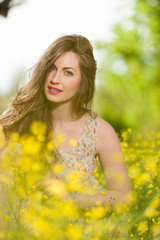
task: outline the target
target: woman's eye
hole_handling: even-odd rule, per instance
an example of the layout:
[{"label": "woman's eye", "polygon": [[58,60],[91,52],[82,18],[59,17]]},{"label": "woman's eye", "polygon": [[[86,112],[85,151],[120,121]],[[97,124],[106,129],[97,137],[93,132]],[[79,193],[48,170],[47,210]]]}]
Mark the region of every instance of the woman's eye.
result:
[{"label": "woman's eye", "polygon": [[65,71],[65,74],[68,76],[72,76],[73,74],[73,73],[69,71]]},{"label": "woman's eye", "polygon": [[54,67],[55,66],[51,67],[51,70],[55,71],[57,69]]}]

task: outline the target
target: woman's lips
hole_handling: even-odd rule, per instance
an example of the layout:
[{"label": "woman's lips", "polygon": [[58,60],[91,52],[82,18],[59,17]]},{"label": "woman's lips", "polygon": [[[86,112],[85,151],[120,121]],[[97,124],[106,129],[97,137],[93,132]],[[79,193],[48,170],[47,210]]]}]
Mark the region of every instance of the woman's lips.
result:
[{"label": "woman's lips", "polygon": [[50,93],[54,94],[58,94],[62,92],[63,91],[56,88],[51,87],[49,86],[48,88]]}]

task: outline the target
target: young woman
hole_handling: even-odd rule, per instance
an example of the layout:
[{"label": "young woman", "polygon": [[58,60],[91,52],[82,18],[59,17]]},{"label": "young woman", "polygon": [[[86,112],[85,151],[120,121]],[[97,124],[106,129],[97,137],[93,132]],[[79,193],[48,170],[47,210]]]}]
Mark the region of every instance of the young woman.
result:
[{"label": "young woman", "polygon": [[[10,109],[1,116],[0,123],[3,127],[4,133],[7,139],[13,131],[17,131],[21,135],[28,132],[30,125],[35,119],[43,122],[47,125],[48,133],[53,129],[56,137],[60,133],[64,133],[66,137],[66,141],[61,144],[57,154],[59,162],[64,166],[64,170],[61,179],[65,180],[66,174],[71,170],[75,171],[79,170],[85,173],[83,181],[87,186],[95,186],[97,189],[97,193],[93,195],[81,194],[76,194],[76,198],[78,206],[95,206],[97,201],[101,201],[103,205],[111,205],[124,200],[124,196],[127,196],[131,190],[128,176],[123,158],[119,141],[117,136],[111,125],[99,117],[91,108],[95,87],[96,62],[93,55],[93,50],[91,44],[85,37],[78,35],[67,35],[59,38],[50,45],[44,54],[35,65],[33,74],[29,82],[23,87],[19,91],[17,95],[13,100]],[[101,189],[97,184],[94,177],[94,171],[96,164],[96,156],[98,156],[105,178],[108,190],[103,196],[100,191]],[[77,145],[73,147],[70,146],[70,139],[76,139]],[[70,197],[69,192],[67,197]]]}]

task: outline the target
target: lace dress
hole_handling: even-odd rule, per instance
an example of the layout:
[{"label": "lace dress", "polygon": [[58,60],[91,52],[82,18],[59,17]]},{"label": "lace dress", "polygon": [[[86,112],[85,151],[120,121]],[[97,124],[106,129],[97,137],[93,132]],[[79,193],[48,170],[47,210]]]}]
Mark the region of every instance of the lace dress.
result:
[{"label": "lace dress", "polygon": [[61,174],[57,176],[56,176],[59,180],[66,181],[66,176],[68,172],[73,171],[80,173],[82,177],[81,183],[88,187],[92,186],[95,190],[101,191],[102,189],[98,184],[94,176],[94,171],[97,164],[97,161],[95,156],[96,152],[97,134],[97,120],[96,122],[97,113],[92,111],[89,111],[86,116],[85,123],[82,134],[76,146],[71,148],[70,150],[66,150],[60,149],[58,151],[58,162],[63,166],[63,170]]}]

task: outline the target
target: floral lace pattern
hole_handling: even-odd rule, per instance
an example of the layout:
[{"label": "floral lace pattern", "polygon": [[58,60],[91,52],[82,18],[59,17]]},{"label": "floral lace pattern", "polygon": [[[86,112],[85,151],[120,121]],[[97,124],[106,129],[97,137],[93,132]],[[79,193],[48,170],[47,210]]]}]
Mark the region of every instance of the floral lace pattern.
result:
[{"label": "floral lace pattern", "polygon": [[83,175],[81,182],[86,186],[91,186],[98,190],[101,190],[101,188],[96,181],[95,177],[94,176],[94,171],[97,164],[97,161],[95,156],[96,152],[97,134],[97,120],[96,122],[97,113],[93,111],[89,111],[86,116],[84,128],[81,136],[76,146],[71,148],[70,150],[66,150],[60,149],[58,151],[58,162],[63,165],[63,170],[61,174],[57,176],[56,177],[60,180],[64,181],[65,183],[66,174],[70,171],[75,171]]}]

